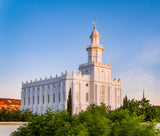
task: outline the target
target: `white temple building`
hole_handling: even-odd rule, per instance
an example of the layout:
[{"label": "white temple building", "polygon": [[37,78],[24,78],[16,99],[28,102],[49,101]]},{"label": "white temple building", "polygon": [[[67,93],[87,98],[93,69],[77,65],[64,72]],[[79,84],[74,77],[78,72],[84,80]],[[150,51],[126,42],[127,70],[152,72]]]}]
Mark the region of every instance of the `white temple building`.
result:
[{"label": "white temple building", "polygon": [[104,49],[102,45],[99,44],[100,36],[97,30],[95,25],[90,37],[91,43],[87,48],[88,56],[88,63],[83,64],[79,65],[79,72],[77,75],[74,70],[70,75],[67,71],[64,73],[62,72],[60,76],[56,74],[56,77],[52,77],[43,79],[32,81],[24,83],[22,81],[21,102],[21,110],[28,109],[39,114],[44,113],[50,106],[53,111],[57,110],[66,109],[67,107],[67,102],[69,91],[71,88],[72,100],[72,110],[73,114],[78,113],[83,110],[84,112],[90,104],[102,105],[100,104],[103,103],[107,106],[109,106],[113,109],[120,107],[122,104],[122,97],[121,80],[116,78],[111,79],[111,65],[102,63],[102,53]]}]

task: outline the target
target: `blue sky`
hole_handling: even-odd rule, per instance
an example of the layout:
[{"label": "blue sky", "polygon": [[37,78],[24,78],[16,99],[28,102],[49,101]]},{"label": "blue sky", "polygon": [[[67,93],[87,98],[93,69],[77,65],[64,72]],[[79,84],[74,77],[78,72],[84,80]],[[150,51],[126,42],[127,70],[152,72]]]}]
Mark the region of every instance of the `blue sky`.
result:
[{"label": "blue sky", "polygon": [[116,77],[122,79],[123,97],[126,93],[129,98],[141,99],[143,90],[144,88],[147,99],[150,99],[152,104],[160,105],[160,24],[160,0],[111,0],[79,0],[75,1],[71,0],[1,0],[0,3],[0,97],[20,98],[21,85],[22,81],[38,79],[41,77],[43,78],[58,74],[66,70],[70,72],[74,69],[77,73],[79,64],[87,63],[87,55],[86,48],[90,41],[89,37],[93,28],[92,22],[96,20],[97,24],[97,29],[101,36],[100,42],[104,45],[103,58],[103,63],[111,64],[112,68],[112,78]]}]

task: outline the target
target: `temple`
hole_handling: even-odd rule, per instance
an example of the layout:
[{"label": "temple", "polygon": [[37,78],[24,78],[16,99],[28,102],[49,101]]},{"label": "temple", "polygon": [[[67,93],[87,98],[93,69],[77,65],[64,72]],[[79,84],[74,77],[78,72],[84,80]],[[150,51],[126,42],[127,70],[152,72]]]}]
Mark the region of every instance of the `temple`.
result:
[{"label": "temple", "polygon": [[111,79],[111,65],[102,63],[102,53],[104,49],[102,45],[100,45],[100,37],[99,33],[96,29],[96,24],[90,36],[91,43],[86,49],[88,53],[88,62],[84,64],[79,65],[79,72],[76,74],[74,70],[72,73],[62,72],[60,76],[56,74],[56,77],[50,76],[49,78],[45,77],[45,79],[40,78],[40,80],[30,81],[22,82],[21,101],[21,110],[28,109],[39,114],[44,114],[46,110],[50,107],[53,111],[58,110],[67,109],[67,102],[69,91],[71,88],[72,102],[72,114],[77,114],[83,110],[84,112],[87,107],[91,104],[101,105],[101,103],[106,104],[104,105],[109,106],[114,110],[122,105],[122,97],[121,80],[116,78]]}]

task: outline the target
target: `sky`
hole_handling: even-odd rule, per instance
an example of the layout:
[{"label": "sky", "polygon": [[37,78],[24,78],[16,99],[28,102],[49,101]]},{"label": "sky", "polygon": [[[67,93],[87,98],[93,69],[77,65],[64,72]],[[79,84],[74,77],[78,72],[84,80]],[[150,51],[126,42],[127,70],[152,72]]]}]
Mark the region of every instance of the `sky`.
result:
[{"label": "sky", "polygon": [[77,73],[78,71],[79,64],[87,63],[87,53],[86,48],[90,41],[89,37],[93,29],[93,21],[97,21],[97,29],[101,37],[100,42],[104,46],[103,57],[103,63],[111,64],[112,70],[112,78],[116,77],[121,78],[122,82],[123,98],[126,94],[131,99],[141,99],[143,94],[143,88],[145,92],[145,96],[153,105],[160,105],[160,0],[75,0],[5,0],[0,0],[0,98],[16,98],[20,99],[22,83],[27,81],[53,76],[67,70],[71,73],[74,69]]}]

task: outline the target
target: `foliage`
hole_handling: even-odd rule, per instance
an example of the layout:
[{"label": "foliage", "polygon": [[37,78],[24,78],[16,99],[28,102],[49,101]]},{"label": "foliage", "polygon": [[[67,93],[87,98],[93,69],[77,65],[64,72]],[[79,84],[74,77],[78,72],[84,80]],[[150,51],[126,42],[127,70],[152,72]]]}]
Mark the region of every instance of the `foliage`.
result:
[{"label": "foliage", "polygon": [[67,102],[67,111],[71,116],[72,114],[72,101],[71,88],[70,89]]},{"label": "foliage", "polygon": [[6,109],[1,109],[0,112],[0,121],[19,121],[26,122],[31,121],[34,116],[37,116],[37,114],[33,114],[31,111],[27,110],[22,111],[18,110],[7,111]]},{"label": "foliage", "polygon": [[110,109],[104,105],[100,105],[102,106],[90,105],[85,112],[82,112],[77,115],[70,116],[70,114],[66,111],[62,111],[52,112],[50,108],[44,115],[36,116],[31,120],[33,121],[26,126],[19,127],[17,131],[13,132],[13,136],[31,136],[29,135],[36,136],[60,136],[58,135],[65,136],[71,135],[74,136],[123,136],[147,136],[145,135],[152,136],[158,136],[158,134],[160,134],[159,130],[156,129],[154,123],[152,122],[142,123],[142,121],[144,121],[145,116],[138,116],[134,113],[132,114],[131,115],[129,110],[120,108],[114,111],[110,111]]},{"label": "foliage", "polygon": [[152,121],[154,118],[158,123],[160,120],[160,111],[159,107],[153,106],[148,102],[150,101],[145,98],[141,99],[143,100],[139,100],[139,101],[134,99],[130,100],[127,99],[127,96],[125,96],[125,98],[123,100],[123,106],[120,108],[124,109],[128,109],[130,113],[131,114],[135,113],[137,116],[141,116],[141,115],[145,116],[144,120],[147,121]]}]

